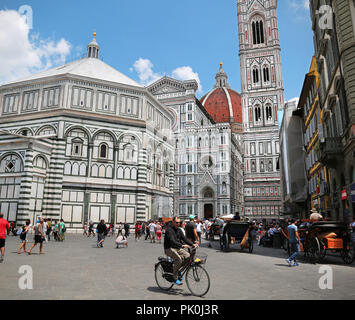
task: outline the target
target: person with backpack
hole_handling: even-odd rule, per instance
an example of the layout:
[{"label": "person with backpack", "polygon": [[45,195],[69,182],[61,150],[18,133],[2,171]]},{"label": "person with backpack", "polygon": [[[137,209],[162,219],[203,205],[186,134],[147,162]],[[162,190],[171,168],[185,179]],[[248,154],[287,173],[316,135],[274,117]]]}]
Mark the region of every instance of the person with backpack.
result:
[{"label": "person with backpack", "polygon": [[104,247],[104,241],[107,234],[107,227],[104,220],[103,218],[97,226],[97,236],[98,234],[97,243],[97,247]]},{"label": "person with backpack", "polygon": [[58,221],[55,221],[54,224],[53,232],[53,236],[55,241],[58,241],[58,230],[59,226]]},{"label": "person with backpack", "polygon": [[64,221],[65,220],[61,219],[59,224],[58,227],[58,235],[59,239],[57,240],[61,241],[64,241],[65,237],[66,227],[64,223]]}]

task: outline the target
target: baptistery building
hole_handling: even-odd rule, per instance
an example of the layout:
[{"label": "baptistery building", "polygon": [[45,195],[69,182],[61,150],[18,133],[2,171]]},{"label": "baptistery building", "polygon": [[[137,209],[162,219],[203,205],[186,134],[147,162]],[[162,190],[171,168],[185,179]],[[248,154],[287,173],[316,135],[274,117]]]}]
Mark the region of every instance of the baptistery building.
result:
[{"label": "baptistery building", "polygon": [[56,220],[63,218],[69,229],[81,228],[84,222],[91,220],[97,223],[100,219],[115,223],[124,222],[133,223],[137,220],[146,220],[153,216],[171,215],[173,210],[174,159],[175,143],[169,132],[176,119],[150,91],[105,63],[99,58],[100,48],[95,37],[87,47],[87,56],[83,59],[0,86],[0,208],[6,219],[20,224],[29,218],[33,223],[38,215]]}]

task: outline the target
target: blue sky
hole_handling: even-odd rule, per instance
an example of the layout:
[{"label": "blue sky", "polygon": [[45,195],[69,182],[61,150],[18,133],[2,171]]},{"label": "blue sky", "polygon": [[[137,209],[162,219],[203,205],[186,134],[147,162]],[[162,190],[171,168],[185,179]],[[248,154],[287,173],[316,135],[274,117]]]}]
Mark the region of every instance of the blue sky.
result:
[{"label": "blue sky", "polygon": [[[59,64],[77,59],[86,53],[86,45],[91,41],[93,30],[97,30],[97,40],[101,48],[102,57],[104,61],[138,82],[145,83],[165,74],[182,78],[190,75],[199,79],[201,87],[198,97],[209,91],[215,83],[215,75],[218,70],[220,61],[224,62],[224,69],[229,77],[229,83],[233,89],[240,91],[240,82],[238,49],[236,0],[151,0],[110,0],[94,1],[90,0],[60,1],[28,0],[24,1],[12,0],[1,0],[0,10],[18,10],[23,5],[30,5],[33,11],[33,27],[27,35],[14,22],[11,29],[6,19],[15,19],[4,15],[5,11],[0,12],[0,70],[5,70],[1,82]],[[313,38],[309,13],[303,0],[279,0],[278,10],[285,93],[285,100],[299,96],[305,75],[309,68],[313,52]],[[21,45],[21,41],[16,42],[12,39],[26,39],[26,35],[28,42],[22,56],[12,63]],[[21,37],[16,35],[22,31]]]}]

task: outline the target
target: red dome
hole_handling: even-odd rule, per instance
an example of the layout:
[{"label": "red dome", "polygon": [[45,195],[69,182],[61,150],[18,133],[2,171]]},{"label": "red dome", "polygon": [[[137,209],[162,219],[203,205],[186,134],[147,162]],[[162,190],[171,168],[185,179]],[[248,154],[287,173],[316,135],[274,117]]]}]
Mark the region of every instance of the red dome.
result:
[{"label": "red dome", "polygon": [[229,88],[223,87],[214,89],[203,97],[200,100],[202,104],[206,110],[217,123],[233,122],[242,123],[242,116],[241,95],[237,92]]}]

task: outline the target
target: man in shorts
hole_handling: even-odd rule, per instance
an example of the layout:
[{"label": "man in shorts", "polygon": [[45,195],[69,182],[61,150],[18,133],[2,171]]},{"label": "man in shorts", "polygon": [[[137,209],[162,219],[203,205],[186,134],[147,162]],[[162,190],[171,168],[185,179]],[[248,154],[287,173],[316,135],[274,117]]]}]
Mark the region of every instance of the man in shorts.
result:
[{"label": "man in shorts", "polygon": [[35,229],[35,236],[34,240],[35,242],[27,253],[30,255],[31,255],[32,249],[38,244],[40,244],[40,254],[43,254],[43,241],[45,241],[45,235],[43,231],[43,228],[44,220],[41,218],[39,223],[36,224]]},{"label": "man in shorts", "polygon": [[8,221],[3,218],[3,213],[0,213],[0,250],[1,252],[0,263],[2,263],[4,259],[5,253],[5,244],[6,236],[8,233],[10,229],[10,226]]}]

